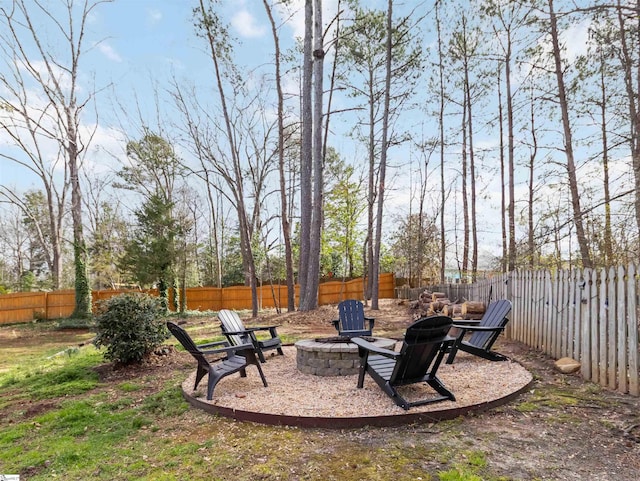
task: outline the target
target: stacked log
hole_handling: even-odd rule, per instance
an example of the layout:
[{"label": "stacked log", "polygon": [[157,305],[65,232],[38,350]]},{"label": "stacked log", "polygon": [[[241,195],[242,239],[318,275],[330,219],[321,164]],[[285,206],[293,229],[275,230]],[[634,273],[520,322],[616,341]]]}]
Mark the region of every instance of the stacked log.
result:
[{"label": "stacked log", "polygon": [[461,319],[462,317],[462,304],[456,303],[452,303],[446,306],[445,306],[442,312],[443,315],[448,316],[455,319]]},{"label": "stacked log", "polygon": [[410,303],[410,307],[414,312],[413,318],[417,319],[421,317],[433,315],[433,312],[431,304],[432,303],[433,295],[431,291],[425,290],[419,295],[418,299]]},{"label": "stacked log", "polygon": [[431,297],[430,310],[429,308],[430,314],[428,315],[434,315],[442,312],[445,307],[451,304],[450,300],[447,298],[445,293],[441,292],[433,292]]},{"label": "stacked log", "polygon": [[442,311],[450,305],[451,305],[451,301],[449,299],[445,298],[441,298],[439,299],[431,302],[430,305],[431,310],[433,313],[437,313],[444,312]]},{"label": "stacked log", "polygon": [[486,309],[484,303],[479,301],[467,301],[462,304],[461,314],[463,319],[470,320],[477,320],[481,319]]},{"label": "stacked log", "polygon": [[410,303],[410,309],[414,312],[413,317],[416,319],[426,316],[438,315],[442,314],[457,319],[463,319],[472,320],[481,319],[486,309],[485,304],[479,301],[466,301],[462,303],[448,299],[445,292],[432,292],[425,290],[420,294],[418,299]]}]

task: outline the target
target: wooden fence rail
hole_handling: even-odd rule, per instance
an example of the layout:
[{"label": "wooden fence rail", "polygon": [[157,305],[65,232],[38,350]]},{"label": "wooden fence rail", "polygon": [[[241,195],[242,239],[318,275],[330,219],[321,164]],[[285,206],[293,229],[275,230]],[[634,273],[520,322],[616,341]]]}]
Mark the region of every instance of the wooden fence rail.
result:
[{"label": "wooden fence rail", "polygon": [[640,274],[635,263],[630,265],[595,270],[529,271],[515,271],[473,284],[469,292],[470,298],[484,301],[503,298],[513,300],[513,310],[506,334],[508,338],[522,342],[555,358],[570,357],[581,362],[581,373],[583,377],[610,389],[636,396],[640,396],[639,349],[640,319],[638,301],[640,293]]},{"label": "wooden fence rail", "polygon": [[[68,317],[72,314],[75,304],[75,294],[73,290],[19,293],[0,295],[0,324],[7,323],[29,322],[35,319],[56,319]],[[250,286],[234,286],[225,288],[205,287],[187,288],[187,310],[216,311],[223,309],[251,309],[252,298]],[[320,283],[318,301],[320,305],[333,304],[345,299],[363,299],[364,280],[359,278],[345,282],[335,281]],[[258,299],[260,308],[287,307],[287,287],[283,285],[263,285],[258,288]],[[379,275],[379,298],[393,298],[395,291],[395,276],[391,273],[384,273]],[[125,292],[141,292],[128,290],[102,290],[92,292],[94,307],[101,301]],[[295,298],[297,304],[300,287],[296,286]],[[157,296],[156,290],[144,291]]]}]

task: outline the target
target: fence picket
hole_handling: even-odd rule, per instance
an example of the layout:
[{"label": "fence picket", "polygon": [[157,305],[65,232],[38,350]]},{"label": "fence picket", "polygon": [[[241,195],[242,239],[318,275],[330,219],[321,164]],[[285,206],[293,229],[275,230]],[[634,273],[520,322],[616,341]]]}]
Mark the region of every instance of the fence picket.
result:
[{"label": "fence picket", "polygon": [[627,322],[628,316],[626,300],[627,300],[626,283],[626,273],[623,266],[619,266],[617,275],[618,303],[618,314],[616,318],[617,344],[617,366],[618,370],[617,374],[618,384],[617,388],[623,392],[627,391],[628,382],[626,369],[628,364],[627,353]]},{"label": "fence picket", "polygon": [[617,280],[616,271],[613,267],[609,269],[608,277],[609,281],[607,294],[609,301],[608,332],[607,336],[608,340],[608,356],[607,360],[608,370],[608,386],[612,389],[616,389],[617,385],[616,374],[617,376],[617,358],[616,354],[617,338],[616,320],[618,316],[618,302],[616,284]]},{"label": "fence picket", "polygon": [[561,304],[561,281],[560,277],[561,273],[555,270],[553,277],[552,295],[548,302],[549,302],[549,309],[550,315],[553,320],[553,330],[554,337],[553,348],[550,354],[557,359],[562,357],[561,345],[562,341],[562,334],[560,314],[558,308]]},{"label": "fence picket", "polygon": [[[628,269],[627,276],[627,293],[628,291],[627,304],[628,313],[627,320],[627,328],[628,350],[629,358],[628,369],[629,373],[640,373],[638,359],[640,352],[638,340],[640,324],[638,318],[638,277],[635,265],[631,264]],[[636,396],[640,395],[639,375],[629,375],[629,392]]]},{"label": "fence picket", "polygon": [[590,314],[592,298],[591,294],[593,269],[585,269],[583,272],[580,291],[580,306],[579,310],[580,314],[579,320],[581,333],[580,360],[581,364],[581,373],[584,378],[591,379],[592,359],[592,352],[591,348],[592,334],[592,323],[593,319]]},{"label": "fence picket", "polygon": [[608,354],[607,345],[608,333],[607,329],[609,312],[609,303],[607,294],[608,290],[608,270],[603,267],[600,271],[599,306],[599,314],[598,318],[599,324],[599,332],[598,355],[599,370],[598,381],[601,385],[607,385],[607,360]]}]

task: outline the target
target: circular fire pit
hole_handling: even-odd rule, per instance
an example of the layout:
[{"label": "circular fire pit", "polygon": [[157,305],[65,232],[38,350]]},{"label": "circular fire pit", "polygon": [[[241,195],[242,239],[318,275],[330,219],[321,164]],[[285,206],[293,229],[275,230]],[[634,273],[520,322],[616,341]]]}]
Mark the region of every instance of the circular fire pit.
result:
[{"label": "circular fire pit", "polygon": [[[344,376],[357,374],[359,366],[358,346],[350,341],[348,337],[330,337],[310,340],[302,340],[295,343],[297,353],[296,357],[297,369],[302,373],[320,376]],[[384,338],[364,338],[369,341],[374,343],[377,347],[391,349],[395,346],[396,340]]]}]

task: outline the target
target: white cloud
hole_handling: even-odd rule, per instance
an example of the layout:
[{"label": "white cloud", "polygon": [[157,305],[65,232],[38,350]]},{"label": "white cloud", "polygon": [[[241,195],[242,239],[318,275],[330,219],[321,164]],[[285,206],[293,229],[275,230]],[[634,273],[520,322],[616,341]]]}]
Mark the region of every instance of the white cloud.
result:
[{"label": "white cloud", "polygon": [[236,13],[231,20],[232,25],[242,37],[253,38],[260,37],[264,35],[266,31],[266,26],[257,24],[255,17],[246,10],[242,9]]},{"label": "white cloud", "polygon": [[579,56],[587,53],[589,42],[590,44],[589,35],[589,29],[592,21],[584,21],[582,22],[571,26],[564,31],[561,36],[561,42],[565,44],[567,50],[566,61],[573,62]]},{"label": "white cloud", "polygon": [[150,25],[154,25],[158,23],[162,20],[163,16],[162,12],[156,9],[148,9],[147,12],[147,20]]},{"label": "white cloud", "polygon": [[103,41],[98,46],[98,48],[105,57],[110,60],[118,63],[122,62],[122,58],[115,50],[112,46],[107,43]]}]

